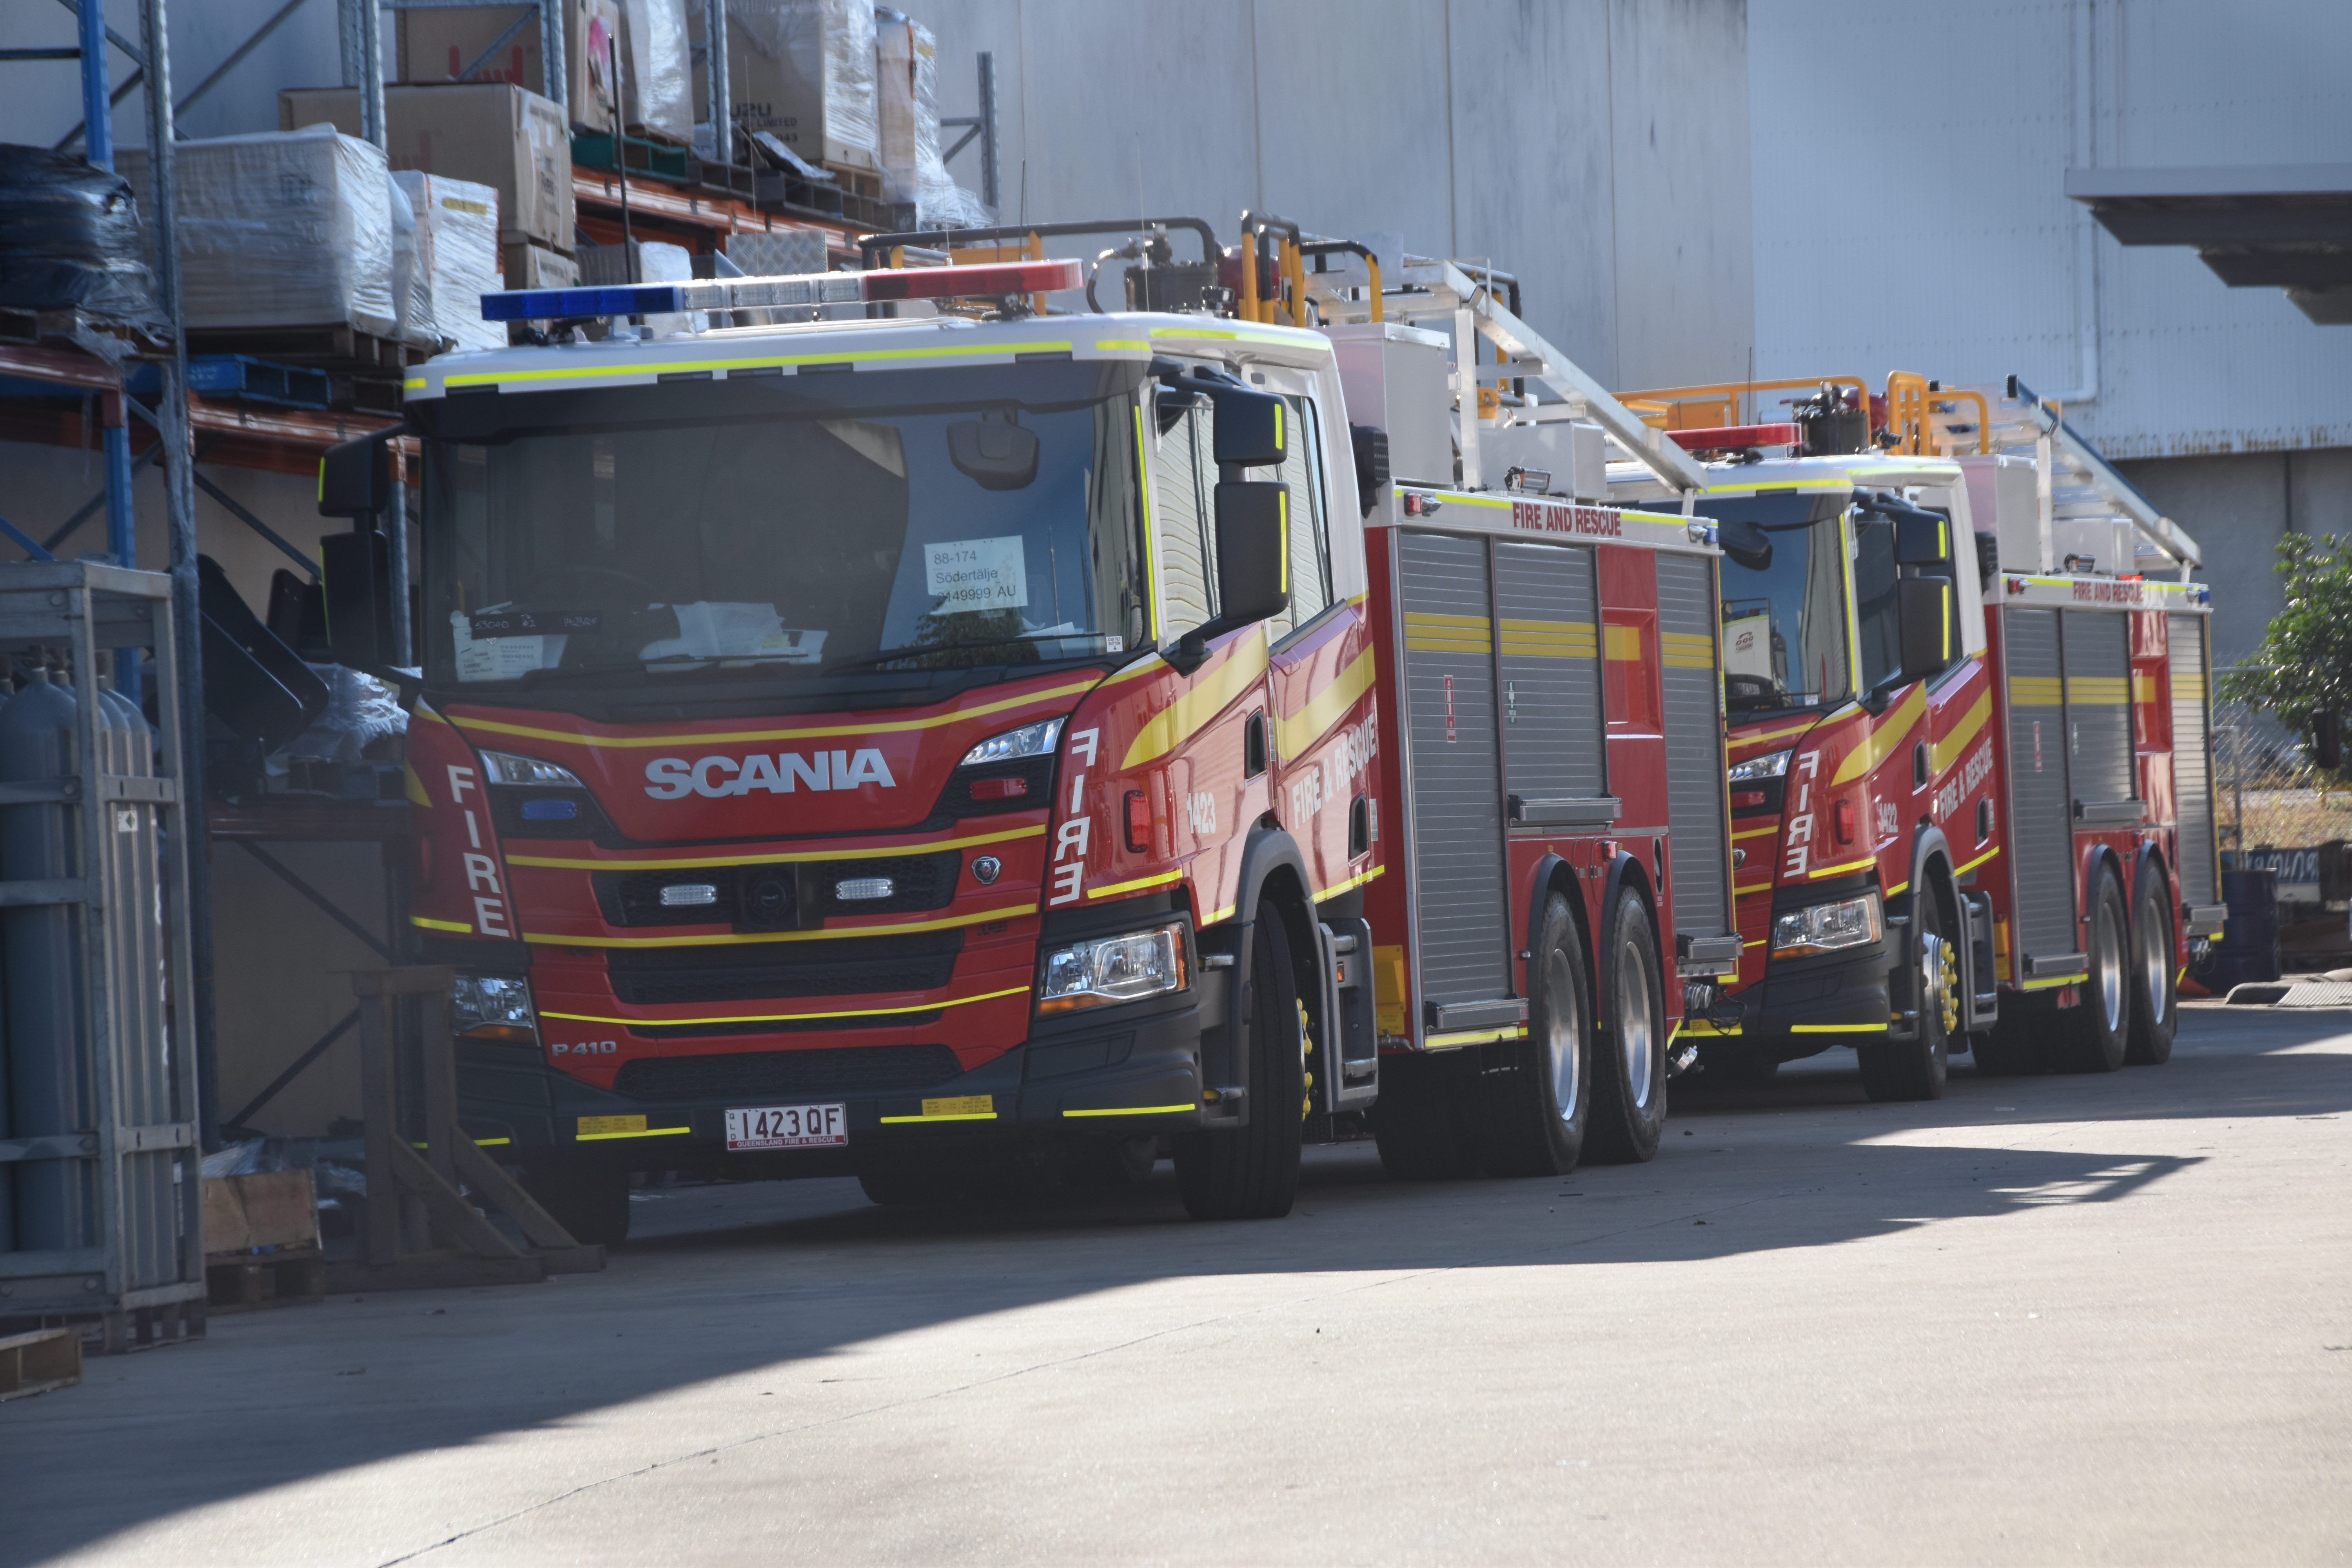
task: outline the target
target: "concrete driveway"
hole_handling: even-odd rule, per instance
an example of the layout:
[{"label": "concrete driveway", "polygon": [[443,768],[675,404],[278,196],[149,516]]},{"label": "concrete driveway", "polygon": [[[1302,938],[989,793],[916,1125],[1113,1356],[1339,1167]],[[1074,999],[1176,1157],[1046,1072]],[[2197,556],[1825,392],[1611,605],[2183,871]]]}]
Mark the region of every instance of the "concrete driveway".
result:
[{"label": "concrete driveway", "polygon": [[640,1235],[604,1274],[507,1289],[391,1294],[217,1321],[207,1342],[94,1363],[84,1386],[0,1407],[0,1561],[196,1564],[933,1561],[2340,1562],[2352,1544],[2352,1014],[2191,1007],[2172,1064],[2106,1077],[1979,1081],[1961,1066],[1941,1103],[1872,1107],[1841,1051],[1738,1096],[1682,1093],[1659,1159],[1553,1181],[1388,1185],[1368,1145],[1313,1154],[1299,1210],[1286,1223],[1199,1226],[1184,1221],[1163,1168],[1150,1193],[911,1215],[872,1208],[848,1182],[674,1190],[637,1207]]}]

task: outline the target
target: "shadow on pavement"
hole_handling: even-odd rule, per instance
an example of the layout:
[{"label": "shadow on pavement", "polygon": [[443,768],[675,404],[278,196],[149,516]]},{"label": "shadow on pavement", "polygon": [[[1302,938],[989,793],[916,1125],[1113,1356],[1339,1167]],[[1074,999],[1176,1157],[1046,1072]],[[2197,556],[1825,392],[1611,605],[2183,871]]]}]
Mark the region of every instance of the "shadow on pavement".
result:
[{"label": "shadow on pavement", "polygon": [[[1313,1151],[1297,1210],[1287,1222],[1202,1226],[1185,1220],[1164,1164],[1146,1188],[916,1211],[877,1209],[847,1181],[669,1189],[638,1206],[646,1236],[618,1252],[608,1273],[519,1289],[390,1295],[216,1321],[212,1340],[187,1348],[96,1363],[85,1386],[0,1408],[0,1487],[8,1498],[0,1563],[34,1563],[174,1512],[355,1466],[530,1431],[688,1385],[756,1372],[776,1394],[775,1426],[793,1425],[789,1395],[883,1337],[1174,1278],[1293,1274],[1299,1300],[1454,1268],[1692,1262],[1776,1248],[1828,1247],[1949,1221],[1994,1220],[2045,1206],[2116,1202],[2199,1162],[2194,1156],[2131,1152],[2131,1123],[2159,1118],[2334,1115],[2352,1105],[2352,1054],[2276,1054],[2334,1035],[2347,1019],[2210,1023],[2192,1016],[2173,1064],[2105,1078],[1979,1080],[1956,1072],[1951,1096],[1929,1105],[1867,1106],[1831,1064],[1777,1081],[1742,1101],[1696,1096],[1652,1164],[1584,1169],[1557,1180],[1395,1185],[1383,1180],[1369,1143]],[[2034,1121],[2113,1123],[2094,1152],[2025,1148]]]}]

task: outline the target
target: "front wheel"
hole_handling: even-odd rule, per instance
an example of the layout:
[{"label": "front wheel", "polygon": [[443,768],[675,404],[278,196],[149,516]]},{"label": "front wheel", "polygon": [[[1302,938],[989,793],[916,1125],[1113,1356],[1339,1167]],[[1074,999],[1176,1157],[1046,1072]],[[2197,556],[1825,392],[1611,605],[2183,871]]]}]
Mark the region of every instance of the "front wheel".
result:
[{"label": "front wheel", "polygon": [[1654,925],[1640,894],[1629,888],[1620,890],[1613,919],[1603,928],[1610,933],[1602,963],[1611,982],[1610,1016],[1592,1058],[1594,1084],[1586,1155],[1594,1162],[1618,1163],[1645,1162],[1657,1152],[1667,1109],[1665,1012]]},{"label": "front wheel", "polygon": [[1190,1215],[1198,1220],[1283,1217],[1291,1210],[1297,1189],[1306,1094],[1306,1036],[1287,936],[1278,911],[1262,907],[1254,927],[1242,1013],[1247,1024],[1247,1125],[1242,1129],[1183,1133],[1174,1141],[1174,1164],[1180,1193]]},{"label": "front wheel", "polygon": [[1913,900],[1917,931],[1914,943],[1916,1025],[1914,1039],[1861,1046],[1856,1052],[1867,1097],[1875,1101],[1935,1100],[1942,1097],[1948,1082],[1949,1039],[1959,1020],[1958,953],[1943,934],[1941,907],[1932,889],[1922,888]]},{"label": "front wheel", "polygon": [[2170,903],[2163,876],[2150,867],[2140,886],[2132,927],[2132,1010],[2126,1058],[2130,1065],[2161,1065],[2170,1058],[2177,1026],[2176,949]]}]

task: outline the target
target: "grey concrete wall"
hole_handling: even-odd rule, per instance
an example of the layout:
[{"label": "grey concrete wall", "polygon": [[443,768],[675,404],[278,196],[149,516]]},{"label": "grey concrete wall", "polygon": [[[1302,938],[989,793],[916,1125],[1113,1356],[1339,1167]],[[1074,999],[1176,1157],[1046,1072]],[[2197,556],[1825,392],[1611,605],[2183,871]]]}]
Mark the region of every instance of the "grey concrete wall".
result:
[{"label": "grey concrete wall", "polygon": [[[937,0],[917,8],[939,37],[943,113],[975,110],[977,52],[997,56],[1004,216],[1039,221],[1176,211],[1205,216],[1229,237],[1242,208],[1270,210],[1324,234],[1393,237],[1413,253],[1488,258],[1524,279],[1527,312],[1535,326],[1610,385],[1740,376],[1752,342],[1745,0]],[[968,186],[980,183],[973,153],[950,166]]]},{"label": "grey concrete wall", "polygon": [[2145,459],[2117,465],[2137,487],[2198,539],[2206,563],[2197,576],[2213,589],[2213,659],[2218,668],[2249,658],[2260,644],[2268,621],[2284,606],[2282,580],[2275,572],[2277,544],[2284,532],[2352,534],[2352,447],[2311,451]]}]

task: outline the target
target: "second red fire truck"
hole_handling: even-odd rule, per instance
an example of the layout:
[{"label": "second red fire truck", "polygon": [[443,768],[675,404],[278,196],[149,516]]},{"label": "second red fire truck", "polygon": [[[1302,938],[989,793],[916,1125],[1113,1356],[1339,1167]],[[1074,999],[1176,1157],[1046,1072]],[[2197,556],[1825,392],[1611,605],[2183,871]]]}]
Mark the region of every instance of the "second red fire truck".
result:
[{"label": "second red fire truck", "polygon": [[[1898,374],[1880,395],[1853,377],[1627,393],[1624,400],[1708,461],[1704,512],[1725,552],[1721,603],[1734,854],[1744,957],[1727,1005],[1692,1025],[1710,1069],[1749,1078],[1832,1046],[1852,1046],[1874,1099],[1940,1096],[1950,1053],[1972,1050],[1979,1071],[2106,1070],[2169,1057],[2180,968],[2221,926],[2208,743],[2208,590],[2187,581],[2197,548],[2026,388],[1956,389]],[[1753,399],[1790,393],[1790,419],[1755,423]],[[1655,495],[1654,481],[1628,466],[1614,471],[1620,496]]]}]

